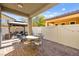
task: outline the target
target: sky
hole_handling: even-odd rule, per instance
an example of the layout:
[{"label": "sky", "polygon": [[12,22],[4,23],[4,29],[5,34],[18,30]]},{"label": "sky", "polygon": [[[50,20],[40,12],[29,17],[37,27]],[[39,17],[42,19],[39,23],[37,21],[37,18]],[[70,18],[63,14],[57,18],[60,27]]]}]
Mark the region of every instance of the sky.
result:
[{"label": "sky", "polygon": [[[50,18],[61,15],[65,13],[71,12],[72,11],[79,10],[79,3],[61,3],[53,7],[42,13],[40,14],[43,15],[44,15],[46,19],[49,18]],[[2,13],[7,15],[11,17],[16,19],[17,20],[22,20],[20,19],[25,18],[23,17],[9,13],[3,12]]]},{"label": "sky", "polygon": [[59,4],[55,6],[52,8],[51,8],[45,12],[41,14],[43,15],[47,18],[50,18],[61,15],[65,13],[71,12],[72,11],[79,10],[79,3],[63,3]]},{"label": "sky", "polygon": [[10,13],[6,12],[2,12],[2,14],[4,14],[13,18],[19,21],[21,21],[21,19],[28,19],[22,16],[17,15]]}]

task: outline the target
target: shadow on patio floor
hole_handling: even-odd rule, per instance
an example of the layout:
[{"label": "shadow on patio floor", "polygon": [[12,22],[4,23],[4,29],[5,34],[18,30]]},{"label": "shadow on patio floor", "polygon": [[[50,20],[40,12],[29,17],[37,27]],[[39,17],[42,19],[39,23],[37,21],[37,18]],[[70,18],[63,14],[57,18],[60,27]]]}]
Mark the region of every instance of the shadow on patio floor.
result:
[{"label": "shadow on patio floor", "polygon": [[34,56],[39,55],[39,49],[38,48],[40,47],[34,46],[29,45],[31,44],[18,43],[13,43],[13,46],[14,50],[6,54],[5,56]]},{"label": "shadow on patio floor", "polygon": [[[48,40],[43,39],[45,40],[42,41],[42,45],[38,47],[39,46],[32,46],[29,44],[25,44],[20,42],[16,42],[12,44],[12,47],[14,48],[12,48],[7,47],[10,49],[5,49],[5,51],[3,53],[7,52],[9,50],[13,49],[13,50],[5,54],[5,56],[79,56],[79,50],[69,47],[56,43]],[[1,55],[1,54],[0,53],[0,55]]]},{"label": "shadow on patio floor", "polygon": [[43,44],[42,47],[43,45],[44,54],[43,55],[56,56],[79,56],[79,50],[74,48],[69,47],[58,43],[47,40],[43,40]]}]

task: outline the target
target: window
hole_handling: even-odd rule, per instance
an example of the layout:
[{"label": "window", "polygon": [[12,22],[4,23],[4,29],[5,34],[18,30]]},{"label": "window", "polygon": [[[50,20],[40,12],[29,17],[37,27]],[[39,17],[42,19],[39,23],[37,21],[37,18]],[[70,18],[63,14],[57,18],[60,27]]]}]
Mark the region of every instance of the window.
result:
[{"label": "window", "polygon": [[63,25],[65,25],[65,23],[60,24]]},{"label": "window", "polygon": [[53,24],[54,24],[54,22],[50,22]]},{"label": "window", "polygon": [[57,26],[59,24],[54,24]]},{"label": "window", "polygon": [[76,22],[74,21],[72,22],[69,23],[71,24],[76,24]]}]

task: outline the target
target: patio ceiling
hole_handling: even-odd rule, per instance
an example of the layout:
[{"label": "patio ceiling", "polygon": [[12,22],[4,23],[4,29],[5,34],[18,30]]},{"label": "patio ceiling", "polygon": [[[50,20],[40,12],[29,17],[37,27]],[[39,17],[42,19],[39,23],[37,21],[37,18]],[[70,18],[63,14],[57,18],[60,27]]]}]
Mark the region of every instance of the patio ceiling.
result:
[{"label": "patio ceiling", "polygon": [[[32,17],[37,15],[41,13],[54,6],[58,4],[56,3],[22,3],[22,6],[18,7],[18,5],[21,3],[17,4],[19,3],[3,3],[1,4],[2,8],[2,11],[10,12],[21,16],[26,16],[24,17],[28,16],[26,17]],[[20,7],[21,7],[21,8],[20,9]]]}]

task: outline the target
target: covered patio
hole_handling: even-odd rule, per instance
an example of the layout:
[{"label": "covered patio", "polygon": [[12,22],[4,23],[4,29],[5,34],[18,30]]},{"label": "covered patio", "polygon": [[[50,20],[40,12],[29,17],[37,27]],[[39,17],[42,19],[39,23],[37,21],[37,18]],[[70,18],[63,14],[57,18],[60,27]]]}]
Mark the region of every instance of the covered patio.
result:
[{"label": "covered patio", "polygon": [[52,4],[46,3],[41,3],[43,4],[39,3],[34,3],[36,4],[30,3],[26,3],[28,4],[22,3],[24,4],[18,3],[14,3],[10,4],[12,3],[7,4],[9,3],[4,3],[3,5],[2,3],[0,9],[1,7],[1,11],[6,12],[12,13],[18,15],[23,16],[28,18],[28,34],[31,35],[32,33],[32,18],[37,15],[49,9],[50,8],[55,6],[56,5],[58,4],[56,3],[50,3]]},{"label": "covered patio", "polygon": [[[41,3],[43,4],[39,3],[34,3],[36,4],[32,3],[2,3],[4,4],[0,4],[0,15],[2,11],[3,12],[7,12],[15,14],[21,16],[28,18],[28,35],[32,35],[32,18],[37,15],[49,9],[50,8],[55,6],[56,5],[58,4],[56,3]],[[0,47],[1,45],[2,38],[0,41]],[[1,17],[0,16],[0,18],[1,18]],[[10,31],[9,32],[10,34]]]},{"label": "covered patio", "polygon": [[[30,44],[26,44],[30,42],[24,41],[26,42],[20,42],[20,40],[16,39],[13,40],[13,39],[7,41],[7,40],[4,42],[2,42],[2,36],[1,36],[0,43],[0,55],[5,56],[73,56],[77,55],[75,56],[79,55],[79,50],[68,46],[66,46],[62,44],[60,44],[51,40],[53,39],[52,37],[56,37],[53,35],[51,34],[54,34],[54,33],[57,34],[58,32],[58,30],[57,33],[56,32],[56,31],[52,32],[54,31],[50,30],[50,32],[48,31],[47,35],[46,33],[46,38],[48,38],[48,40],[45,39],[45,38],[41,40],[42,42],[43,43],[39,46],[33,46]],[[28,35],[32,35],[32,18],[37,15],[47,10],[52,7],[53,7],[57,5],[57,3],[2,3],[4,4],[0,4],[0,22],[1,20],[1,12],[4,11],[2,12],[7,12],[15,14],[20,16],[27,17],[28,19],[28,27],[27,25],[28,29]],[[20,25],[24,27],[25,28],[26,24],[22,23],[18,24],[15,22],[10,22],[9,25],[13,25],[15,26],[15,25],[19,26]],[[9,28],[9,34],[10,32],[10,26]],[[51,35],[53,36],[51,36],[51,37],[50,39],[50,34]],[[53,40],[56,40],[57,36],[56,38]],[[47,29],[46,27],[44,30],[44,32],[46,28]],[[53,28],[49,28],[51,29],[52,29]],[[58,29],[58,27],[56,28]],[[25,31],[25,29],[23,30]],[[48,34],[49,36],[47,36]],[[9,45],[10,44],[12,45]],[[1,33],[0,34],[1,35]]]},{"label": "covered patio", "polygon": [[[42,4],[41,3],[2,3],[2,4],[0,4],[0,19],[1,19],[1,12],[9,12],[9,13],[12,13],[16,15],[22,16],[28,18],[28,35],[32,35],[32,18],[35,17],[37,15],[49,9],[49,8],[53,7],[58,4],[57,3],[42,3]],[[22,53],[23,53],[23,55],[38,55],[35,53],[36,50],[38,51],[39,47],[38,48],[36,47],[35,48],[31,48],[30,46],[28,46],[25,44],[19,42],[19,40],[16,39],[15,40],[12,40],[12,39],[11,40],[6,40],[5,42],[2,42],[2,34],[0,33],[1,36],[1,39],[0,39],[0,48],[2,48],[0,49],[0,55],[6,55],[8,53],[17,49],[14,48],[14,45],[16,45],[17,47],[19,47],[19,48],[16,48],[19,49],[19,48],[22,48],[19,50],[24,49],[21,51],[17,50],[16,53],[13,52],[12,54],[14,53],[14,56],[16,53],[19,53],[19,54],[16,55],[22,55]],[[11,25],[15,26],[15,25],[22,25],[22,24],[17,24],[13,22],[11,23],[12,22],[8,23],[9,24],[9,34],[11,34],[11,32],[10,32],[10,27]],[[24,48],[24,46],[27,46],[26,48],[28,48],[30,51],[27,50],[25,50],[26,51],[25,54],[24,54],[24,52],[22,52],[22,51],[24,51],[25,48]],[[33,52],[32,50],[35,50],[34,53],[32,53]],[[24,31],[25,31],[25,26],[24,26]],[[17,44],[19,44],[18,46]],[[8,45],[11,44],[11,45]],[[30,52],[30,51],[32,51]],[[5,52],[3,53],[3,52]],[[19,52],[21,52],[19,53]],[[25,24],[24,24],[25,25]],[[1,29],[0,29],[1,30]],[[6,43],[6,44],[5,44]],[[22,44],[22,45],[21,44]],[[4,47],[3,47],[4,46]],[[20,46],[20,47],[19,46]],[[30,48],[29,48],[30,47]],[[8,49],[8,50],[7,50]],[[14,49],[14,50],[13,50]],[[31,49],[31,50],[30,50]],[[28,52],[29,52],[29,53]],[[38,52],[37,52],[38,53]],[[20,54],[21,53],[21,54]],[[31,53],[31,54],[30,54]]]}]

